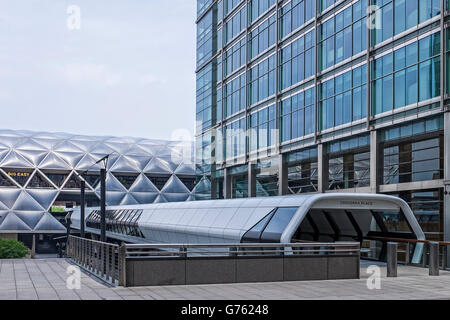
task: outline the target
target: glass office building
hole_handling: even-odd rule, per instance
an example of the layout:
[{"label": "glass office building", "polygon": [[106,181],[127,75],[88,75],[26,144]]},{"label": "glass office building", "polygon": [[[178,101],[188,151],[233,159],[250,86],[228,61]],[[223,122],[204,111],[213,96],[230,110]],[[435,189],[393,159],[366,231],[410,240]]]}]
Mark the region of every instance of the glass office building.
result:
[{"label": "glass office building", "polygon": [[450,5],[448,0],[198,0],[197,22],[196,193],[196,199],[209,199],[335,192],[379,193],[399,196],[411,206],[428,239],[450,240],[450,110],[447,104],[450,90],[450,31],[446,29]]}]

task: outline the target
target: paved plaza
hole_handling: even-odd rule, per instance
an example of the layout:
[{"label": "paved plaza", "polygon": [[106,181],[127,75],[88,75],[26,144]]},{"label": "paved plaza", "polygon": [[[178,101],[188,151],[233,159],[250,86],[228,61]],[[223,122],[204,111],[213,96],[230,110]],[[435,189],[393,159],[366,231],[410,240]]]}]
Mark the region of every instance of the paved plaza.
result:
[{"label": "paved plaza", "polygon": [[65,269],[72,264],[66,259],[43,259],[41,260],[0,260],[0,300],[135,300],[203,300],[207,299],[214,300],[218,299],[235,300],[294,299],[429,299],[450,299],[450,272],[441,272],[440,277],[429,277],[427,269],[412,267],[399,267],[398,278],[386,278],[386,269],[382,264],[381,290],[368,290],[367,285],[367,269],[368,263],[362,263],[361,274],[361,280],[342,280],[238,284],[179,286],[146,287],[134,288],[112,287],[83,272],[81,278],[81,288],[77,290],[68,289],[66,285],[67,274]]}]

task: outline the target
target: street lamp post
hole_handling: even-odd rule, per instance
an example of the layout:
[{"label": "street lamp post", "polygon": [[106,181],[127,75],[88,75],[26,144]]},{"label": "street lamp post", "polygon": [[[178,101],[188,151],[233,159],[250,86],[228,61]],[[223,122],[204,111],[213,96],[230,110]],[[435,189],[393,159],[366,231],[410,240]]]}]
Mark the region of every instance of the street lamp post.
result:
[{"label": "street lamp post", "polygon": [[81,204],[80,213],[80,232],[81,238],[85,238],[85,188],[86,184],[84,179],[81,179],[81,191],[80,200]]},{"label": "street lamp post", "polygon": [[100,171],[101,179],[101,242],[106,242],[106,168],[102,168]]},{"label": "street lamp post", "polygon": [[[103,162],[104,168],[100,169],[101,190],[100,201],[101,202],[100,207],[100,226],[101,232],[100,237],[102,242],[106,242],[106,173],[107,163],[110,155],[106,155],[106,156],[97,161],[93,166]],[[81,201],[80,224],[81,224],[80,229],[81,237],[84,238],[85,232],[85,190],[86,182],[83,177],[81,180],[81,196],[80,203]],[[90,168],[85,172],[87,173]]]}]

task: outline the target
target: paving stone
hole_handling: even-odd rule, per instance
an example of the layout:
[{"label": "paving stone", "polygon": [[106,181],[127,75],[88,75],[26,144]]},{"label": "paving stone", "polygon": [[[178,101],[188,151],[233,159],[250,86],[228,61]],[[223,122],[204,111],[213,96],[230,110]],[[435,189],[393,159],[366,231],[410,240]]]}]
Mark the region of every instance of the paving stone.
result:
[{"label": "paving stone", "polygon": [[[242,300],[253,299],[257,300],[272,299],[325,299],[336,300],[347,299],[366,300],[401,299],[450,299],[450,272],[441,272],[441,277],[429,277],[427,269],[412,267],[399,267],[399,278],[390,278],[382,277],[382,290],[368,290],[366,282],[368,275],[364,274],[367,266],[363,266],[361,272],[361,280],[343,280],[267,283],[229,284],[186,286],[172,286],[125,288],[108,286],[95,278],[82,273],[80,290],[67,290],[66,281],[67,277],[66,270],[70,264],[64,259],[49,259],[47,260],[0,260],[0,300],[30,299],[55,300],[120,300],[124,299],[131,300],[146,299],[174,300],[189,299],[210,300],[225,299]],[[381,265],[383,276],[387,270]]]}]

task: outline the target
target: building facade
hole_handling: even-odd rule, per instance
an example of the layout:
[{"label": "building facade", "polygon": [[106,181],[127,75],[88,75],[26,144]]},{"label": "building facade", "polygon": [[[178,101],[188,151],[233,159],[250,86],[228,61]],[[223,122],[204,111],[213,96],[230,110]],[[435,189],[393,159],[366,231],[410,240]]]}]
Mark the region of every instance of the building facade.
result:
[{"label": "building facade", "polygon": [[86,182],[86,198],[87,206],[98,206],[100,202],[100,169],[105,167],[103,162],[96,164],[97,161],[108,155],[106,186],[106,206],[156,203],[191,200],[195,184],[195,171],[193,161],[193,144],[189,143],[133,138],[101,137],[86,136],[58,133],[0,130],[0,237],[12,237],[23,241],[29,245],[32,235],[39,235],[38,239],[43,248],[51,244],[51,238],[56,234],[66,232],[64,218],[69,208],[80,206],[80,183],[82,179]]},{"label": "building facade", "polygon": [[425,233],[427,239],[450,240],[450,110],[448,104],[450,88],[450,32],[446,29],[450,7],[450,1],[443,0],[198,0],[197,25],[197,100],[196,151],[197,199],[267,196],[309,193],[344,192],[379,193],[398,196],[408,202]]}]

